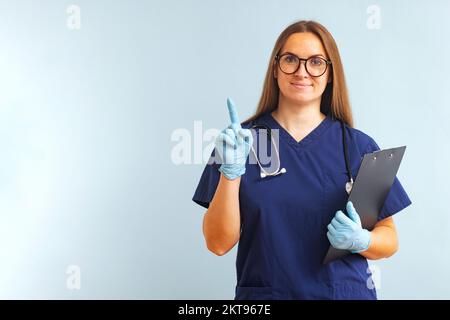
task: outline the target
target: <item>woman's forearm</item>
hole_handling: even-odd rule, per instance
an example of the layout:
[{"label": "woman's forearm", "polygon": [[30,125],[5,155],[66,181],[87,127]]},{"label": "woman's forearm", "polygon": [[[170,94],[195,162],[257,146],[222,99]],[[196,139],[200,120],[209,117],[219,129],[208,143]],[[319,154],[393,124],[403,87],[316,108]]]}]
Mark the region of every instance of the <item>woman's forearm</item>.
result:
[{"label": "woman's forearm", "polygon": [[207,212],[204,217],[203,224],[203,231],[207,246],[209,250],[218,255],[222,255],[228,252],[237,242],[240,236],[240,220],[239,197],[240,177],[233,180],[229,180],[222,173],[214,196],[211,202]]},{"label": "woman's forearm", "polygon": [[361,255],[371,260],[375,260],[389,257],[393,255],[398,249],[398,239],[396,230],[395,226],[391,217],[390,217],[377,223],[375,227],[371,232],[371,240],[369,248],[366,251],[360,252]]}]

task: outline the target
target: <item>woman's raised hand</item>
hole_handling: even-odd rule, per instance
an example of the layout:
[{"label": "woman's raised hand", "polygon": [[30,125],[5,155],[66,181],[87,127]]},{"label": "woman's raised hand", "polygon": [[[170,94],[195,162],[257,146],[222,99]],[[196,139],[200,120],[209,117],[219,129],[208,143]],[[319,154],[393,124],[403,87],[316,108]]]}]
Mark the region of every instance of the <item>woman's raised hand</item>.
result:
[{"label": "woman's raised hand", "polygon": [[240,124],[238,115],[234,104],[230,98],[227,98],[227,104],[231,123],[228,127],[221,131],[215,141],[215,147],[220,157],[221,163],[219,170],[226,178],[232,180],[237,178],[245,173],[245,166],[248,155],[253,144],[253,137],[249,129],[243,129]]}]

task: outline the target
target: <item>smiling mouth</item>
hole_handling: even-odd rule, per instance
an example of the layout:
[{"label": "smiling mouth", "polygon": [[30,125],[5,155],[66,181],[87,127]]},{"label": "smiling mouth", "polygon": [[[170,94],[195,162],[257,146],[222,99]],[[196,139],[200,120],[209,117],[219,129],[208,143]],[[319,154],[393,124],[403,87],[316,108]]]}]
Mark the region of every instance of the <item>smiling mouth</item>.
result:
[{"label": "smiling mouth", "polygon": [[300,84],[299,84],[292,83],[290,84],[297,88],[302,89],[308,88],[313,86],[312,85]]}]

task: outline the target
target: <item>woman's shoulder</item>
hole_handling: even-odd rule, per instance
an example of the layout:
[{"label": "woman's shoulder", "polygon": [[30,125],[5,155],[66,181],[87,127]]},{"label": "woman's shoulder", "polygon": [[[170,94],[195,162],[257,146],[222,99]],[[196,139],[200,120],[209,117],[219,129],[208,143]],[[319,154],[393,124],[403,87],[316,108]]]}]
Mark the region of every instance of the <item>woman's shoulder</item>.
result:
[{"label": "woman's shoulder", "polygon": [[249,129],[253,127],[255,125],[259,125],[263,124],[264,125],[268,125],[270,121],[270,114],[269,110],[258,115],[255,115],[250,118],[252,120],[245,120],[245,121],[241,123],[241,127],[245,129]]},{"label": "woman's shoulder", "polygon": [[360,150],[362,150],[366,153],[376,151],[380,149],[374,138],[372,138],[372,136],[365,132],[360,129],[348,126],[346,126],[351,140],[353,140],[358,146]]},{"label": "woman's shoulder", "polygon": [[[352,127],[347,124],[344,124],[346,136],[347,143],[350,143],[354,145],[363,153],[373,152],[380,149],[372,136],[358,128]],[[337,135],[341,137],[342,128],[341,121],[330,115],[326,116],[332,123],[331,128],[333,128],[329,134]]]}]

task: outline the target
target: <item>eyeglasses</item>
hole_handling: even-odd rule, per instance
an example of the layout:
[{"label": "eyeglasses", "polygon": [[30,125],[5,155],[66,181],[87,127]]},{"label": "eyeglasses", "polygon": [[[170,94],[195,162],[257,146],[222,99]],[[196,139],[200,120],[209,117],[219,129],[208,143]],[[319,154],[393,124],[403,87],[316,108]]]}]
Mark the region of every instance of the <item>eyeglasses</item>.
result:
[{"label": "eyeglasses", "polygon": [[300,67],[301,61],[305,61],[305,68],[308,74],[314,77],[318,77],[323,75],[327,69],[328,65],[331,65],[331,61],[325,59],[317,56],[313,56],[307,59],[300,58],[294,54],[290,53],[284,53],[280,55],[276,55],[275,59],[278,61],[278,64],[281,71],[286,74],[292,74],[296,72]]}]

